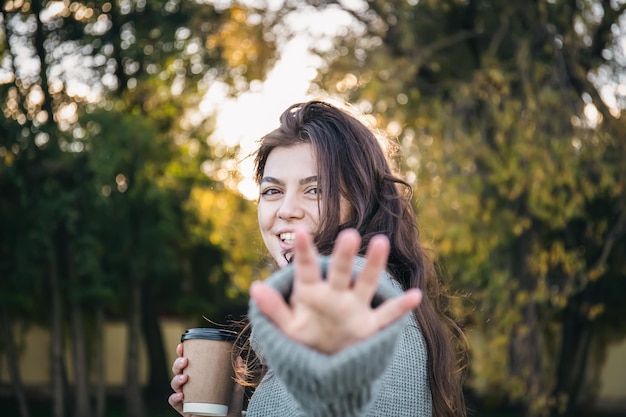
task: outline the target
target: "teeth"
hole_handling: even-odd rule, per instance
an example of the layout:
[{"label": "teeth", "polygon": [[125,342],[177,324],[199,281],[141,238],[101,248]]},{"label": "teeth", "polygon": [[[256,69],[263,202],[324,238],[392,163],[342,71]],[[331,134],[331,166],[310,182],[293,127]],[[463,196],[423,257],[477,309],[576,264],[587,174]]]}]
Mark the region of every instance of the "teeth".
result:
[{"label": "teeth", "polygon": [[288,244],[292,244],[294,242],[295,238],[295,233],[291,232],[286,232],[288,233],[281,233],[279,236],[280,239],[284,242]]}]

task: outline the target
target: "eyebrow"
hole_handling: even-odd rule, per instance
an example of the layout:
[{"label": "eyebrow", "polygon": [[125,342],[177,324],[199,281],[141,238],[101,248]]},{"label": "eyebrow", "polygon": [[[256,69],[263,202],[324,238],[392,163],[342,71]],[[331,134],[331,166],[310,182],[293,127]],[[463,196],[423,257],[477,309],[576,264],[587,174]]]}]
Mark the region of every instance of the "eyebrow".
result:
[{"label": "eyebrow", "polygon": [[[274,177],[264,177],[260,180],[261,184],[267,182],[280,185],[284,185],[284,182]],[[318,181],[318,176],[314,175],[316,176],[310,176],[299,180],[299,185],[304,185],[316,182]]]}]

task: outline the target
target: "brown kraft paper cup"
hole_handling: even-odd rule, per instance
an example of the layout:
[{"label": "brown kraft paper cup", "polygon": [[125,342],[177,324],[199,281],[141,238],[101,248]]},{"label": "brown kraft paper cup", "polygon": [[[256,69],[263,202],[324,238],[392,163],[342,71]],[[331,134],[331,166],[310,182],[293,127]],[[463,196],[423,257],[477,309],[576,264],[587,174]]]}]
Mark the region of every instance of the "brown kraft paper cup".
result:
[{"label": "brown kraft paper cup", "polygon": [[188,375],[188,381],[183,387],[184,400],[183,407],[183,413],[205,416],[227,416],[232,394],[234,379],[234,372],[232,364],[232,350],[234,341],[236,337],[233,333],[219,329],[205,328],[193,328],[186,331],[182,336],[184,356],[188,359],[188,364],[183,373]]}]

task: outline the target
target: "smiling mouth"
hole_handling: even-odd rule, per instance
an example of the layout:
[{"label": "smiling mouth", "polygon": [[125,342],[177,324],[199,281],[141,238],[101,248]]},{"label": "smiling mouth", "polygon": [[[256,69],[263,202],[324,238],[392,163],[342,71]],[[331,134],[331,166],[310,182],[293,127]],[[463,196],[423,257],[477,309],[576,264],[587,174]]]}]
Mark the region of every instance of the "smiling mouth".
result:
[{"label": "smiling mouth", "polygon": [[295,233],[291,232],[287,232],[285,233],[281,233],[279,236],[280,240],[284,243],[290,245],[291,245],[294,243],[295,239]]}]

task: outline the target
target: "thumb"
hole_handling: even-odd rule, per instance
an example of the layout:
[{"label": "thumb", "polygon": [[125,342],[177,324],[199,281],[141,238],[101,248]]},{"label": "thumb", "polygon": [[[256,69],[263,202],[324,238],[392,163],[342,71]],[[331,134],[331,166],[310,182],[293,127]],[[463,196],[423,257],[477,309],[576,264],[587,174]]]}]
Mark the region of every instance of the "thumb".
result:
[{"label": "thumb", "polygon": [[380,330],[400,318],[415,308],[421,303],[423,295],[420,289],[412,288],[401,295],[397,297],[387,300],[374,310],[379,326]]},{"label": "thumb", "polygon": [[250,296],[256,303],[260,311],[270,319],[281,330],[287,327],[291,317],[291,311],[289,306],[285,301],[282,295],[275,289],[259,281],[252,282],[250,289]]}]

